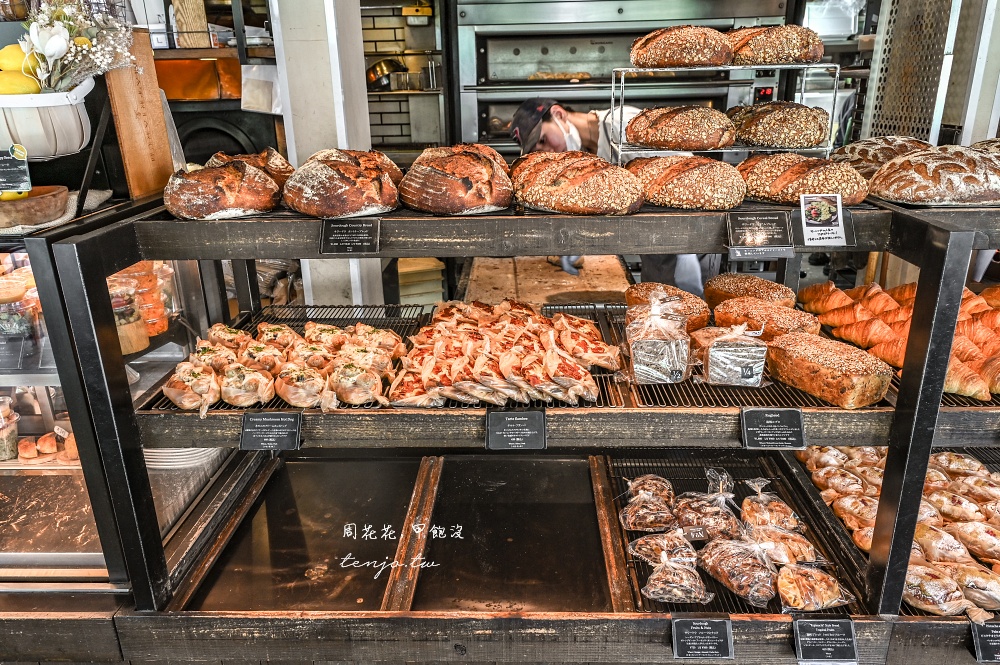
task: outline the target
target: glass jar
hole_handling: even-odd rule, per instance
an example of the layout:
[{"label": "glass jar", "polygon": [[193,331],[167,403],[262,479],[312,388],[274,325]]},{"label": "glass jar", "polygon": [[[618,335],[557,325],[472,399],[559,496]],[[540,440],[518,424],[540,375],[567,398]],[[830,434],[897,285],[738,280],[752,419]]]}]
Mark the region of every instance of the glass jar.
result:
[{"label": "glass jar", "polygon": [[25,295],[27,291],[27,287],[23,278],[14,274],[0,275],[0,304],[5,303],[13,303],[21,300]]},{"label": "glass jar", "polygon": [[2,398],[8,401],[7,408],[8,410],[6,415],[0,415],[0,461],[12,460],[18,458],[18,422],[20,418],[19,414],[10,410],[10,398]]},{"label": "glass jar", "polygon": [[178,311],[176,300],[176,292],[174,284],[174,277],[175,271],[169,264],[163,263],[156,268],[155,273],[158,279],[157,286],[165,296],[165,305],[168,310],[172,312]]},{"label": "glass jar", "polygon": [[37,288],[29,288],[21,302],[25,307],[30,308],[33,322],[35,339],[40,340],[47,336],[47,332],[39,298]]},{"label": "glass jar", "polygon": [[161,296],[160,302],[153,302],[139,305],[140,314],[144,321],[148,321],[152,319],[164,317],[166,316],[165,306]]},{"label": "glass jar", "polygon": [[146,326],[139,311],[136,299],[137,281],[133,279],[118,277],[112,277],[107,279],[108,288],[122,352],[127,355],[143,350],[149,346],[149,341]]},{"label": "glass jar", "polygon": [[163,315],[162,317],[144,320],[146,327],[148,336],[151,337],[167,332],[169,325],[169,317]]}]

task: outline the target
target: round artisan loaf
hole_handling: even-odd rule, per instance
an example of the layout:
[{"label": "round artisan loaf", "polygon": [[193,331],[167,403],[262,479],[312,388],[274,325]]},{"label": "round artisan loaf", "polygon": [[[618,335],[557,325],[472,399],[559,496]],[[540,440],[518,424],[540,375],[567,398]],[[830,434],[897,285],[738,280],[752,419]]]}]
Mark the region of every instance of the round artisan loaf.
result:
[{"label": "round artisan loaf", "polygon": [[163,192],[164,204],[169,212],[178,218],[208,220],[235,218],[273,210],[280,200],[281,189],[267,173],[260,169],[241,161],[235,161],[223,166],[204,168],[189,172],[178,171],[171,176]]},{"label": "round artisan loaf", "polygon": [[817,107],[809,107],[793,102],[776,101],[746,106],[737,106],[726,111],[735,126],[737,140],[746,145],[753,146],[781,148],[807,148],[823,144],[827,141],[829,134],[829,115],[824,109]]},{"label": "round artisan loaf", "polygon": [[918,151],[893,159],[882,166],[870,180],[871,193],[885,200],[902,203],[928,205],[1000,205],[1000,156],[969,147],[949,145]]},{"label": "round artisan loaf", "polygon": [[287,160],[274,148],[269,147],[257,154],[230,155],[220,152],[215,153],[206,163],[206,167],[216,167],[235,161],[242,161],[266,172],[277,183],[279,187],[283,187],[288,178],[296,171]]},{"label": "round artisan loaf", "polygon": [[645,201],[659,206],[688,209],[724,210],[739,206],[746,193],[746,184],[736,167],[721,161],[699,156],[670,155],[672,156],[633,159],[625,167],[640,180]]},{"label": "round artisan loaf", "polygon": [[675,150],[712,150],[731,146],[735,140],[735,128],[731,120],[723,113],[717,110],[702,106],[679,106],[646,109],[632,119],[626,127],[626,139],[632,144]]},{"label": "round artisan loaf", "polygon": [[705,299],[709,306],[714,309],[721,303],[727,300],[742,297],[751,297],[785,307],[791,308],[795,306],[795,293],[789,287],[746,273],[722,273],[709,279],[705,284],[704,289]]},{"label": "round artisan loaf", "polygon": [[931,147],[929,143],[912,137],[904,136],[882,136],[860,140],[837,149],[830,155],[830,159],[835,162],[848,164],[854,168],[864,177],[870,179],[883,164],[897,157]]},{"label": "round artisan loaf", "polygon": [[511,173],[516,199],[527,207],[553,212],[599,215],[623,215],[637,212],[643,201],[640,181],[626,169],[611,164],[593,154],[575,151],[561,153],[533,152],[517,160],[512,167]]},{"label": "round artisan loaf", "polygon": [[732,49],[724,34],[711,28],[687,25],[662,28],[635,40],[631,47],[630,58],[633,66],[646,68],[716,66],[729,64],[732,58]]},{"label": "round artisan loaf", "polygon": [[403,203],[410,208],[437,214],[480,214],[505,209],[511,204],[512,190],[506,162],[494,149],[478,144],[461,144],[456,146],[425,149],[415,161],[400,183],[400,197]]},{"label": "round artisan loaf", "polygon": [[733,51],[733,65],[767,65],[812,63],[821,61],[824,54],[824,45],[818,34],[811,29],[795,25],[781,25],[783,26],[741,28],[727,32],[726,36]]},{"label": "round artisan loaf", "polygon": [[991,138],[974,143],[969,147],[982,151],[994,154],[1000,154],[1000,138]]},{"label": "round artisan loaf", "polygon": [[401,175],[399,169],[383,154],[377,151],[363,151],[328,149],[314,154],[289,178],[284,187],[284,202],[292,209],[307,215],[323,218],[340,218],[379,214],[393,210],[398,204],[398,195],[393,175]]},{"label": "round artisan loaf", "polygon": [[737,169],[747,182],[747,198],[790,205],[798,205],[802,194],[840,194],[844,205],[856,205],[862,202],[868,193],[868,181],[849,165],[816,158],[809,158],[793,153],[756,154],[738,165]]},{"label": "round artisan loaf", "polygon": [[680,298],[674,306],[677,313],[687,316],[687,329],[689,333],[707,326],[709,321],[710,311],[707,303],[702,299],[675,286],[651,282],[642,282],[628,287],[625,292],[626,305],[630,308],[649,307],[651,298]]}]

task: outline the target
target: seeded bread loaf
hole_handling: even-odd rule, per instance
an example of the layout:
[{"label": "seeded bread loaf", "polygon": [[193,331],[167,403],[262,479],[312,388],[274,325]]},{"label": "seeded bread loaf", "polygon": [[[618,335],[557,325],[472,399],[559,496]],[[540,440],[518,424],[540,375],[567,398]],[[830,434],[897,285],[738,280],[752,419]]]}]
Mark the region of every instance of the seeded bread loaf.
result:
[{"label": "seeded bread loaf", "polygon": [[714,309],[715,325],[722,327],[728,327],[745,323],[750,331],[764,330],[759,339],[767,341],[791,332],[801,332],[817,336],[820,331],[820,324],[816,317],[800,310],[793,309],[752,297],[740,297],[727,300]]},{"label": "seeded bread loaf", "polygon": [[215,153],[206,163],[206,167],[217,167],[233,161],[241,161],[249,164],[266,172],[276,182],[279,187],[283,187],[288,178],[294,173],[294,169],[282,155],[273,148],[269,147],[257,154],[235,155],[230,155],[220,152]]},{"label": "seeded bread loaf", "polygon": [[385,155],[377,151],[362,151],[329,149],[320,151],[309,158],[285,183],[284,198],[286,205],[301,213],[323,218],[339,218],[378,214],[392,210],[398,206],[398,193],[393,177],[399,170]]},{"label": "seeded bread loaf", "polygon": [[676,313],[687,316],[687,329],[689,333],[707,326],[709,321],[710,309],[704,300],[675,286],[651,282],[642,282],[628,287],[625,292],[625,301],[629,308],[626,323],[631,322],[630,316],[634,316],[633,311],[648,307],[652,297],[680,298],[674,305]]},{"label": "seeded bread loaf", "polygon": [[842,408],[849,409],[861,408],[878,402],[886,395],[892,375],[892,370],[888,365],[872,355],[844,343],[802,333],[790,333],[770,341],[767,357],[767,366],[771,376],[785,383]]},{"label": "seeded bread loaf", "polygon": [[798,64],[820,62],[824,54],[824,45],[818,34],[811,29],[795,25],[783,25],[771,27],[751,27],[738,29],[727,32],[726,36],[733,50],[733,64],[740,65]]},{"label": "seeded bread loaf", "polygon": [[625,167],[640,180],[644,199],[653,205],[686,209],[725,210],[738,206],[746,194],[746,184],[736,168],[722,161],[696,156],[670,155],[672,156],[633,159]]},{"label": "seeded bread loaf", "polygon": [[517,160],[512,166],[511,175],[516,199],[527,207],[545,211],[573,214],[608,215],[623,215],[636,212],[643,203],[642,189],[639,180],[626,169],[613,165],[592,154],[576,151],[559,153],[533,152]]},{"label": "seeded bread loaf", "polygon": [[1000,154],[1000,138],[993,138],[980,141],[973,144],[969,147],[982,151],[994,154]]},{"label": "seeded bread loaf", "polygon": [[826,142],[829,136],[829,114],[823,109],[785,101],[776,101],[746,106],[733,107],[726,112],[736,127],[736,139],[744,145],[779,148],[807,148],[817,146]]},{"label": "seeded bread loaf", "polygon": [[857,205],[864,200],[868,192],[868,182],[850,166],[816,158],[809,158],[794,153],[756,154],[736,167],[747,182],[747,198],[789,205],[798,205],[800,194],[840,194],[844,205]]},{"label": "seeded bread loaf", "polygon": [[882,136],[863,139],[837,149],[830,156],[831,161],[847,164],[855,169],[866,179],[871,178],[880,167],[887,162],[897,157],[930,147],[929,143],[912,137],[902,136]]},{"label": "seeded bread loaf", "polygon": [[662,28],[635,40],[631,46],[630,58],[633,66],[647,68],[676,67],[717,66],[730,64],[732,57],[732,49],[724,34],[711,28],[687,25]]},{"label": "seeded bread loaf", "polygon": [[178,171],[170,177],[163,193],[164,204],[170,213],[179,218],[209,220],[236,218],[273,210],[281,199],[281,189],[266,172],[242,161],[236,161],[222,166],[205,168],[189,172]]},{"label": "seeded bread loaf", "polygon": [[512,187],[506,162],[494,149],[478,144],[462,144],[456,146],[425,149],[412,165],[399,185],[401,201],[408,207],[436,214],[481,214],[505,209],[510,205],[512,197]]},{"label": "seeded bread loaf", "polygon": [[674,150],[712,150],[731,146],[735,139],[735,128],[732,121],[723,113],[717,110],[702,106],[680,106],[678,107],[661,107],[646,109],[632,119],[626,127],[626,138],[628,142],[639,145]]},{"label": "seeded bread loaf", "polygon": [[917,151],[891,160],[882,166],[870,181],[870,193],[885,200],[901,203],[925,205],[985,206],[1000,205],[1000,156],[980,150],[967,147],[948,145]]},{"label": "seeded bread loaf", "polygon": [[742,273],[723,273],[710,278],[706,283],[704,289],[705,299],[709,306],[714,309],[725,300],[741,297],[751,297],[766,301],[779,306],[790,308],[795,307],[795,293],[788,287],[750,274]]}]

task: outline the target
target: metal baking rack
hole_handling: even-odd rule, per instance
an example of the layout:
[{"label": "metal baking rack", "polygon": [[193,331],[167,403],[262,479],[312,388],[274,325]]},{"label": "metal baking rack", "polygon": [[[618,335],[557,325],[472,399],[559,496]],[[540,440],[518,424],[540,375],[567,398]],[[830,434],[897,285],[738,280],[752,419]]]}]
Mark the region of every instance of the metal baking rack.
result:
[{"label": "metal baking rack", "polygon": [[[612,153],[612,161],[621,166],[632,158],[695,152],[699,154],[769,153],[788,152],[827,158],[834,147],[835,133],[834,117],[836,113],[840,68],[836,63],[822,63],[742,66],[733,65],[706,67],[647,68],[628,67],[612,69],[611,117],[617,121],[617,130],[609,137]],[[666,75],[690,72],[728,72],[737,74],[736,78],[745,79],[752,85],[754,77],[753,72],[763,70],[790,71],[804,72],[798,77],[799,91],[804,102],[806,90],[806,73],[810,71],[825,71],[833,77],[833,95],[828,122],[828,136],[825,144],[807,148],[782,148],[764,147],[735,144],[729,147],[710,150],[682,151],[659,148],[630,143],[625,138],[624,107],[627,103],[626,97],[627,83],[642,82],[644,76]]]}]

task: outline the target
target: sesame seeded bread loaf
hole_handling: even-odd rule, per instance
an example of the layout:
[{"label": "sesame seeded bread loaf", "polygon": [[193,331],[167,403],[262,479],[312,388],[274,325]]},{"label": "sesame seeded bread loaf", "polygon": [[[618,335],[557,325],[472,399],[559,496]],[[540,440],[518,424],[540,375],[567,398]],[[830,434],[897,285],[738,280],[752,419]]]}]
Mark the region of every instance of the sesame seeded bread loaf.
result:
[{"label": "sesame seeded bread loaf", "polygon": [[673,156],[633,159],[625,167],[639,179],[645,200],[653,205],[686,209],[725,210],[738,206],[746,194],[746,185],[736,168],[722,161],[696,156],[671,155]]},{"label": "sesame seeded bread loaf", "polygon": [[803,333],[790,333],[770,341],[767,357],[767,366],[771,376],[785,383],[842,408],[849,409],[861,408],[878,402],[886,395],[892,375],[892,369],[878,358],[847,344]]},{"label": "sesame seeded bread loaf", "polygon": [[728,327],[745,323],[750,331],[763,331],[759,339],[767,341],[791,332],[801,332],[817,336],[820,331],[820,324],[816,317],[803,311],[777,305],[771,302],[751,297],[739,297],[724,301],[714,310],[715,326]]},{"label": "sesame seeded bread loaf", "polygon": [[362,151],[329,149],[320,151],[309,158],[285,183],[284,198],[286,205],[301,213],[323,218],[339,218],[378,214],[392,210],[398,206],[398,194],[392,175],[400,170],[383,154],[376,151]]},{"label": "sesame seeded bread loaf", "polygon": [[512,166],[511,173],[516,199],[527,207],[545,211],[573,214],[608,215],[623,215],[637,212],[643,201],[641,184],[635,176],[624,168],[615,166],[592,154],[576,151],[559,153],[533,152],[517,160]]},{"label": "sesame seeded bread loaf", "polygon": [[866,179],[871,178],[880,167],[887,162],[897,157],[930,147],[929,143],[912,137],[902,136],[882,136],[863,139],[837,149],[830,156],[831,161],[848,164],[854,168]]},{"label": "sesame seeded bread loaf", "polygon": [[748,198],[789,205],[798,205],[800,194],[840,194],[844,205],[857,205],[864,200],[868,192],[868,182],[850,166],[816,158],[809,158],[794,153],[756,154],[736,167],[746,181]]},{"label": "sesame seeded bread loaf", "polygon": [[1000,205],[1000,156],[968,147],[949,145],[917,151],[891,160],[882,166],[871,179],[870,188],[873,195],[892,202],[926,205],[968,205],[973,206]]},{"label": "sesame seeded bread loaf", "polygon": [[974,143],[970,146],[971,148],[994,154],[1000,154],[1000,138],[991,138],[993,139],[988,139]]},{"label": "sesame seeded bread loaf", "polygon": [[743,273],[723,273],[710,278],[706,283],[704,289],[705,298],[709,306],[714,308],[727,299],[749,296],[784,307],[791,308],[795,306],[795,293],[790,288],[772,281],[763,279],[754,275]]},{"label": "sesame seeded bread loaf", "polygon": [[647,68],[676,67],[717,66],[729,64],[732,58],[732,49],[724,34],[714,29],[700,26],[673,26],[657,30],[634,41],[631,48],[630,57],[633,66]]},{"label": "sesame seeded bread loaf", "polygon": [[456,146],[425,149],[412,165],[400,183],[400,199],[407,207],[436,214],[481,214],[505,209],[511,204],[512,188],[507,165],[502,156],[491,148],[478,144],[462,144]]},{"label": "sesame seeded bread loaf", "polygon": [[751,27],[738,29],[727,32],[726,36],[733,50],[733,65],[798,64],[820,62],[824,54],[824,45],[818,34],[811,29],[795,25],[783,25],[771,27]]},{"label": "sesame seeded bread loaf", "polygon": [[626,138],[628,142],[639,145],[674,150],[710,150],[732,146],[735,140],[735,128],[731,120],[723,113],[717,110],[702,106],[680,106],[678,107],[662,107],[646,109],[632,119],[626,127]]},{"label": "sesame seeded bread loaf", "polygon": [[205,168],[189,172],[177,171],[169,179],[163,191],[164,204],[169,212],[179,218],[207,220],[236,218],[273,210],[281,199],[281,189],[266,172],[242,161],[236,161],[222,166]]},{"label": "sesame seeded bread loaf", "polygon": [[746,106],[733,107],[726,112],[736,127],[736,139],[744,145],[779,148],[807,148],[821,145],[827,141],[829,134],[829,114],[823,109],[785,101],[776,101]]},{"label": "sesame seeded bread loaf", "polygon": [[642,282],[630,286],[625,292],[625,301],[629,308],[626,318],[628,323],[635,314],[642,313],[638,310],[649,307],[651,297],[670,298],[680,298],[677,302],[671,305],[674,312],[687,316],[687,329],[689,333],[707,326],[709,321],[710,309],[704,300],[675,286],[651,282]]},{"label": "sesame seeded bread loaf", "polygon": [[295,170],[282,155],[273,148],[269,147],[260,153],[243,155],[227,155],[221,152],[214,154],[206,163],[206,167],[217,167],[233,161],[241,161],[263,170],[278,184],[280,189]]}]

